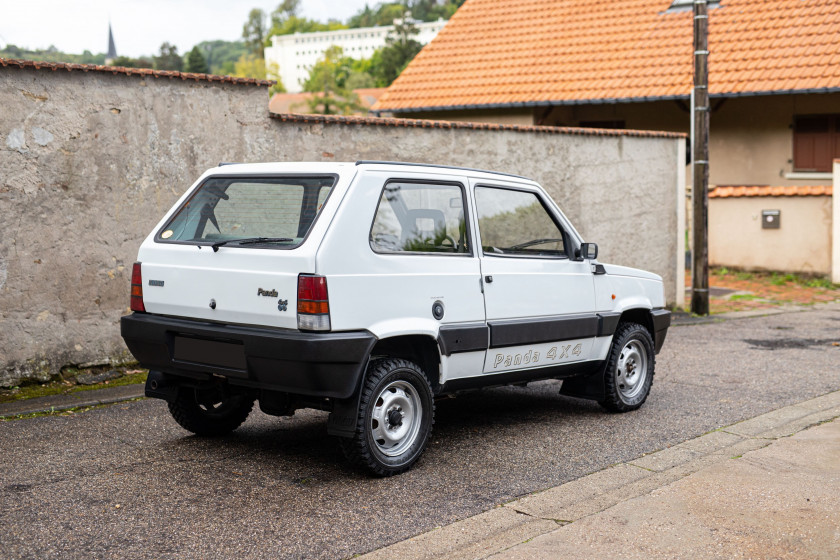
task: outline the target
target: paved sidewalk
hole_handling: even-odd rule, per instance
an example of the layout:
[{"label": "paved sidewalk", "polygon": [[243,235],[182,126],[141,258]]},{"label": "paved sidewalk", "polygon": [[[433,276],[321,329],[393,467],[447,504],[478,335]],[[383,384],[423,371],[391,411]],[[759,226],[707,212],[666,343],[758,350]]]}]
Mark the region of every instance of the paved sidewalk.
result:
[{"label": "paved sidewalk", "polygon": [[486,512],[367,554],[367,560],[396,558],[411,559],[453,558],[466,559],[655,558],[840,558],[840,390],[750,419],[668,448],[506,504]]}]

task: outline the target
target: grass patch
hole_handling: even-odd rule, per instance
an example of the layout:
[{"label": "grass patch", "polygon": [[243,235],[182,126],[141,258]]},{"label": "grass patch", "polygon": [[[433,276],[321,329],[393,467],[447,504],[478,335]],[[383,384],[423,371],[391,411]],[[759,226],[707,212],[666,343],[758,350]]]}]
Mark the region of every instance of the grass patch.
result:
[{"label": "grass patch", "polygon": [[775,286],[782,286],[796,281],[796,276],[793,274],[780,274],[776,272],[773,272],[770,277],[770,283]]},{"label": "grass patch", "polygon": [[735,294],[727,298],[731,301],[751,301],[764,299],[762,297],[752,294]]},{"label": "grass patch", "polygon": [[[147,370],[130,366],[126,369],[120,368],[111,368],[123,371],[123,377],[92,385],[79,385],[67,380],[58,380],[46,383],[36,383],[23,385],[9,389],[0,389],[0,403],[5,403],[34,398],[72,393],[134,384],[145,383],[148,374]],[[63,371],[63,375],[70,374],[74,377],[82,372],[73,368],[67,368]]]},{"label": "grass patch", "polygon": [[5,417],[0,417],[0,422],[5,422],[51,416],[72,416],[90,411],[124,403],[137,401],[142,399],[142,397],[111,403],[76,407],[67,409],[38,412]]},{"label": "grass patch", "polygon": [[799,277],[796,282],[810,288],[820,288],[830,290],[840,290],[840,284],[832,283],[828,277],[823,277],[803,278]]}]

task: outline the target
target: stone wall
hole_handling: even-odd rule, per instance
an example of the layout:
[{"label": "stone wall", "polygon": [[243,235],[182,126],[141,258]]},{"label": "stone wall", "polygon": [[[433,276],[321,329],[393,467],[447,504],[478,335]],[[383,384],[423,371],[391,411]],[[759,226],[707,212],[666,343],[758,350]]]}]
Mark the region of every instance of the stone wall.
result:
[{"label": "stone wall", "polygon": [[52,65],[50,69],[0,64],[0,380],[0,386],[10,386],[26,378],[45,380],[65,366],[128,357],[119,335],[119,317],[127,312],[131,266],[141,241],[168,208],[202,171],[223,161],[346,160],[366,159],[418,161],[492,169],[530,176],[542,182],[587,239],[599,243],[602,261],[650,269],[665,277],[667,301],[681,304],[682,200],[682,137],[644,133],[593,134],[571,129],[544,129],[381,119],[323,118],[285,115],[269,119],[266,87],[259,83],[231,83],[175,73],[128,73]]}]

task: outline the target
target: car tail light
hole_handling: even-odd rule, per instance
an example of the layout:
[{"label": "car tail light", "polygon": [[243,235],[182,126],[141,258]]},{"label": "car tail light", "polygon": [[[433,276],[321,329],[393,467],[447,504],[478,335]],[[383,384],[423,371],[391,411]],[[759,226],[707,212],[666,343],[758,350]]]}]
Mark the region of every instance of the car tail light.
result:
[{"label": "car tail light", "polygon": [[132,270],[131,287],[130,310],[137,312],[146,312],[143,300],[142,278],[140,262],[135,262]]},{"label": "car tail light", "polygon": [[331,327],[326,277],[321,276],[300,274],[298,282],[297,310],[298,328],[302,330],[329,331]]}]

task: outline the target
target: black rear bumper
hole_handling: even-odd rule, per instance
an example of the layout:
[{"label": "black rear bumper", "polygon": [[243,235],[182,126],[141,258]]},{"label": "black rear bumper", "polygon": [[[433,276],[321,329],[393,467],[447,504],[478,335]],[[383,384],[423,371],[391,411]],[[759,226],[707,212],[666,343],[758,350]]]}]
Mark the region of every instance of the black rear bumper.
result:
[{"label": "black rear bumper", "polygon": [[229,325],[136,313],[121,318],[121,334],[131,352],[143,367],[185,377],[201,379],[213,374],[222,376],[234,385],[319,397],[348,398],[355,392],[377,337],[367,331],[331,333],[311,333],[289,330]]}]

